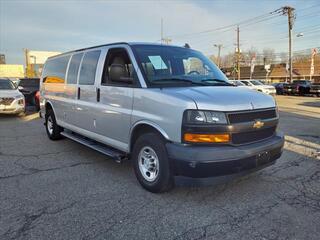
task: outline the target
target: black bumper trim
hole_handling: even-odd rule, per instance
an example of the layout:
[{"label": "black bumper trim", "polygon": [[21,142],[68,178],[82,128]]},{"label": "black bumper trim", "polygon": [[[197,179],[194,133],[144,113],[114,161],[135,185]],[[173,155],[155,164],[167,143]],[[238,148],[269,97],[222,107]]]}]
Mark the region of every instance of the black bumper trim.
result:
[{"label": "black bumper trim", "polygon": [[215,176],[221,176],[235,174],[245,171],[263,168],[263,166],[267,166],[273,163],[281,156],[284,143],[284,135],[279,133],[273,137],[266,140],[251,144],[240,146],[217,146],[213,147],[188,145],[170,143],[166,144],[169,157],[174,162],[175,174],[178,176],[183,176],[197,178],[203,178]]}]

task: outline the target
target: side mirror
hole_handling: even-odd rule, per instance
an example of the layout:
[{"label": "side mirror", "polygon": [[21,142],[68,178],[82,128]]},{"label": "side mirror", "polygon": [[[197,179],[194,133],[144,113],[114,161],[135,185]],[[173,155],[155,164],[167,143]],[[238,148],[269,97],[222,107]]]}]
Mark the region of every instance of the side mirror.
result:
[{"label": "side mirror", "polygon": [[116,82],[126,84],[132,84],[134,80],[131,76],[130,78],[127,70],[126,70],[124,65],[120,64],[113,64],[110,66],[109,73],[109,77],[111,82]]}]

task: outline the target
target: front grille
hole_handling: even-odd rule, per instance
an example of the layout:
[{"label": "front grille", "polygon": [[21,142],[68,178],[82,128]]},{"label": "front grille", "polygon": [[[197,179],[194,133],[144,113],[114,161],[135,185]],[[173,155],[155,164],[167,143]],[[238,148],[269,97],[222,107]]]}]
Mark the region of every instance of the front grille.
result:
[{"label": "front grille", "polygon": [[0,98],[0,104],[3,105],[8,105],[6,106],[10,105],[11,105],[11,104],[14,100],[14,98]]},{"label": "front grille", "polygon": [[269,109],[267,110],[249,111],[245,112],[231,113],[228,114],[228,117],[230,124],[248,122],[253,121],[257,119],[264,120],[262,119],[267,119],[276,118],[277,116],[276,110],[274,109]]},{"label": "front grille", "polygon": [[245,144],[247,143],[259,141],[273,136],[275,134],[276,128],[277,127],[269,127],[271,128],[267,128],[259,130],[247,132],[235,133],[232,134],[232,143],[235,144]]}]

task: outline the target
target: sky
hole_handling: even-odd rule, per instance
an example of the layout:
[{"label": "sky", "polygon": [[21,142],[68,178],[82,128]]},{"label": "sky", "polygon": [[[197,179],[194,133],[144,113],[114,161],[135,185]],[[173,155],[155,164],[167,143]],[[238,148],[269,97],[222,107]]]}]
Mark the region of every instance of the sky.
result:
[{"label": "sky", "polygon": [[[13,0],[0,0],[0,53],[5,53],[8,64],[24,64],[23,49],[64,52],[80,48],[115,42],[158,42],[161,38],[161,19],[163,19],[163,35],[172,39],[172,45],[183,45],[187,42],[193,48],[201,51],[208,55],[217,54],[217,49],[213,44],[223,44],[222,55],[234,52],[236,40],[236,27],[217,31],[209,31],[214,29],[238,23],[248,19],[267,14],[283,6],[288,5],[295,8],[296,18],[293,30],[293,51],[316,47],[320,47],[320,4],[318,0],[297,0],[293,1],[259,0],[200,1],[180,0],[165,1],[129,0],[108,1],[84,0],[80,1],[64,0],[23,1]],[[260,51],[264,48],[273,48],[277,52],[286,52],[288,48],[288,25],[286,16],[270,16],[270,20],[245,25],[240,24],[240,47],[242,52],[253,47]],[[299,32],[303,32],[303,37],[295,37]]]}]

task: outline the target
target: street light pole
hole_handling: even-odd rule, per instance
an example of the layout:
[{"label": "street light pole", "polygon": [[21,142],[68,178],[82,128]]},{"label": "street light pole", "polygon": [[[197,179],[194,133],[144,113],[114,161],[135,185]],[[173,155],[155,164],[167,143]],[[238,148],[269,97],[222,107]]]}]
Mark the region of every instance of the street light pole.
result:
[{"label": "street light pole", "polygon": [[220,57],[221,52],[221,48],[224,46],[221,44],[214,44],[214,46],[218,48],[218,59],[217,64],[220,69],[220,63],[221,55]]}]

